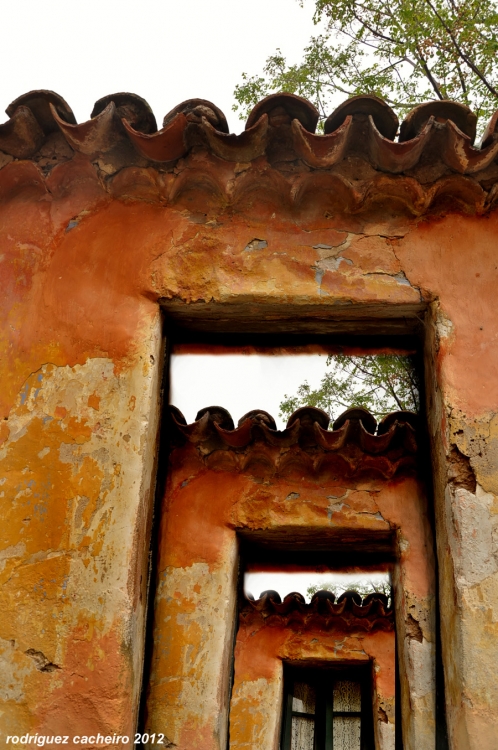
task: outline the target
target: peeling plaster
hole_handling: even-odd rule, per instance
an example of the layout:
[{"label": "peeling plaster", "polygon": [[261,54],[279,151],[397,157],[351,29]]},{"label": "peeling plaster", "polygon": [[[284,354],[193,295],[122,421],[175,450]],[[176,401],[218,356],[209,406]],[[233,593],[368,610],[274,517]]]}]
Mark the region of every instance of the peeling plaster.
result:
[{"label": "peeling plaster", "polygon": [[[16,647],[3,650],[4,674],[12,673],[11,700],[20,705],[6,714],[18,717],[17,734],[32,730],[60,732],[70,722],[72,734],[84,726],[99,725],[91,700],[83,713],[80,704],[81,684],[75,686],[72,660],[86,648],[86,655],[77,668],[83,682],[103,686],[107,680],[111,694],[117,677],[127,692],[110,702],[101,694],[102,707],[107,704],[107,715],[100,728],[130,735],[136,706],[136,676],[140,674],[140,651],[130,662],[126,656],[125,631],[134,639],[140,632],[143,611],[134,602],[141,581],[135,580],[135,525],[145,523],[147,494],[155,437],[154,391],[158,370],[139,361],[130,371],[116,374],[113,362],[100,358],[72,367],[43,366],[29,377],[9,418],[9,435],[0,450],[4,495],[0,582],[0,601],[3,611],[12,611],[12,617],[2,619],[0,636],[7,645],[15,641]],[[160,340],[153,328],[147,347],[156,355]],[[98,389],[101,404],[98,411],[88,405],[89,395]],[[124,428],[134,437],[130,444],[119,440]],[[109,645],[109,639],[116,639],[117,650]],[[66,696],[62,705],[57,695]]]},{"label": "peeling plaster", "polygon": [[[201,180],[172,198],[170,175],[145,166],[120,168],[111,182],[104,173],[116,168],[107,159],[95,161],[103,171],[97,175],[90,160],[51,138],[40,153],[40,168],[0,155],[2,190],[0,209],[0,251],[3,281],[1,347],[0,500],[4,505],[0,548],[4,551],[0,579],[2,674],[10,674],[1,730],[41,729],[62,715],[71,727],[76,712],[90,728],[129,723],[140,686],[143,598],[144,553],[155,437],[153,391],[150,356],[159,363],[158,332],[152,346],[150,331],[161,303],[179,302],[191,312],[204,300],[215,323],[238,307],[239,318],[285,328],[289,308],[298,320],[305,308],[312,325],[323,320],[339,329],[355,319],[385,325],[395,316],[411,323],[424,322],[427,343],[427,410],[433,460],[442,642],[451,750],[495,750],[498,698],[494,666],[498,661],[497,603],[498,485],[498,358],[495,347],[498,214],[490,204],[485,218],[439,207],[419,220],[379,188],[358,212],[348,212],[319,191],[295,213],[274,191],[263,202],[253,190],[268,179],[260,166],[243,164],[228,172],[223,160],[218,161],[234,198],[236,173],[242,181],[254,166],[253,185],[226,209]],[[430,602],[419,589],[424,560],[415,559],[409,579],[418,601],[400,602],[400,628],[404,627],[404,607],[418,621],[425,640],[405,639],[409,648],[426,647],[431,620]],[[262,512],[268,498],[248,494],[264,522],[298,524],[294,501]],[[202,563],[219,565],[220,537],[198,529]],[[455,445],[474,473],[476,493],[459,483],[451,457]],[[229,523],[251,528],[253,511],[231,497]],[[47,655],[64,669],[41,674],[24,652],[30,648]],[[315,503],[302,503],[303,513],[330,525],[337,519],[327,517],[327,494]],[[376,529],[393,518],[381,503],[362,519]],[[209,170],[211,162],[196,152],[189,174]],[[249,240],[264,237],[268,245],[255,252],[243,252]],[[417,539],[398,539],[402,555],[412,555]],[[354,517],[353,504],[338,511],[343,520]],[[196,737],[197,746],[211,742],[211,730]],[[305,491],[297,479],[282,494]],[[186,556],[186,546],[176,550],[178,568]],[[74,686],[61,684],[66,672],[73,674]],[[94,362],[104,364],[107,381],[100,376]],[[49,170],[54,154],[66,161]],[[74,713],[76,694],[87,702]],[[136,422],[128,404],[134,395]]]}]

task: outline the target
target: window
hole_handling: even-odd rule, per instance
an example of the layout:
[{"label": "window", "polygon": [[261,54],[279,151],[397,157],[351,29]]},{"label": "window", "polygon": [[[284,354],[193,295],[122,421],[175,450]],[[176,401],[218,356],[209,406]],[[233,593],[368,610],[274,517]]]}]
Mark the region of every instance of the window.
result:
[{"label": "window", "polygon": [[372,750],[373,746],[371,686],[368,671],[364,669],[347,667],[333,669],[309,669],[285,667],[284,686],[285,694],[281,750]]}]

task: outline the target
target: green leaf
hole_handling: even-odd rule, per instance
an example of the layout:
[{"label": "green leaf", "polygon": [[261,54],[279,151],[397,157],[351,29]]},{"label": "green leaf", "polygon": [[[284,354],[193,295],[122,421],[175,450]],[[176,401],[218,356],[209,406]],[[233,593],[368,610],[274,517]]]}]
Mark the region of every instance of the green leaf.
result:
[{"label": "green leaf", "polygon": [[498,44],[498,3],[492,0],[394,0],[387,4],[372,0],[315,0],[314,19],[322,32],[311,39],[305,49],[300,64],[289,65],[279,49],[268,58],[261,74],[256,76],[242,75],[242,82],[236,86],[234,110],[243,118],[262,97],[277,91],[296,93],[308,98],[317,106],[323,120],[343,98],[357,94],[376,94],[402,113],[424,101],[443,98],[459,100],[471,107],[480,118],[489,118],[498,105],[498,76],[495,60]]},{"label": "green leaf", "polygon": [[285,394],[280,406],[280,417],[288,419],[296,409],[305,406],[313,406],[322,409],[335,418],[349,407],[365,407],[378,419],[393,411],[404,410],[418,412],[420,408],[419,381],[412,356],[387,354],[359,356],[337,355],[327,357],[326,371],[318,388],[312,389],[306,381],[300,385],[295,395],[291,396]]}]

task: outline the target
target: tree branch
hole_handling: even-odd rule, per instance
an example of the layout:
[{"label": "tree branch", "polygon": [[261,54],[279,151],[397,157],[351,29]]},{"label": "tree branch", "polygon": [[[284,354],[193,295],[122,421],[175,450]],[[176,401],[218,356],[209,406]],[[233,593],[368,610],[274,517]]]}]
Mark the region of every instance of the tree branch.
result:
[{"label": "tree branch", "polygon": [[467,93],[467,87],[459,64],[457,61],[456,66],[456,67],[460,81],[461,86],[463,92],[466,97]]},{"label": "tree branch", "polygon": [[421,65],[425,73],[426,78],[428,79],[432,86],[439,99],[443,100],[444,98],[441,92],[439,85],[432,75],[427,63],[421,52],[419,47],[417,45],[417,52],[419,59]]},{"label": "tree branch", "polygon": [[446,23],[432,3],[431,0],[425,0],[426,3],[431,9],[434,14],[438,19],[452,41],[454,46],[462,60],[464,61],[479,78],[493,95],[498,98],[498,90],[488,82],[485,76],[480,70],[466,54],[460,46],[450,27]]},{"label": "tree branch", "polygon": [[399,44],[396,40],[383,34],[376,29],[369,26],[363,19],[353,12],[353,15],[356,20],[362,27],[367,29],[375,38],[382,39],[392,44]]}]

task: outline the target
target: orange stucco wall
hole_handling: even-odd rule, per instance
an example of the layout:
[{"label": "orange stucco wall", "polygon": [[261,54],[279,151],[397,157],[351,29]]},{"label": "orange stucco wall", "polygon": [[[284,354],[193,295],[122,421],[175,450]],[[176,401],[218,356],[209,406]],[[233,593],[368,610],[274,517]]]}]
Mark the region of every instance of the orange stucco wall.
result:
[{"label": "orange stucco wall", "polygon": [[[1,734],[50,731],[132,733],[141,683],[144,597],[147,574],[147,543],[154,478],[161,351],[159,305],[189,305],[201,319],[204,303],[225,310],[239,304],[251,320],[284,307],[340,321],[353,315],[425,315],[428,347],[427,395],[434,462],[442,628],[449,732],[452,750],[494,750],[498,699],[494,668],[497,660],[498,580],[494,535],[498,489],[498,353],[495,345],[498,213],[478,217],[458,213],[415,219],[397,205],[374,203],[364,215],[320,213],[319,201],[303,202],[299,212],[278,200],[278,188],[253,169],[254,185],[266,184],[265,191],[242,190],[236,205],[228,208],[212,182],[202,179],[202,154],[189,168],[192,179],[166,201],[163,177],[150,168],[126,167],[109,180],[82,155],[55,167],[46,178],[33,162],[12,161],[0,170],[0,276],[2,281],[0,357],[1,453],[0,647],[3,679]],[[236,556],[227,527],[215,538],[199,538],[209,569],[222,548],[228,549],[223,577],[232,580]],[[448,459],[452,445],[468,458],[478,484],[475,491],[459,482]],[[235,166],[224,166],[216,179],[234,180]],[[245,249],[253,238],[265,239],[267,246],[255,252]],[[188,556],[180,545],[175,553],[184,564]],[[220,655],[225,659],[226,649],[220,633]]]},{"label": "orange stucco wall", "polygon": [[395,631],[378,631],[370,633],[338,628],[328,631],[318,627],[307,629],[303,632],[296,628],[266,626],[256,620],[242,623],[238,631],[235,652],[235,670],[230,717],[230,747],[239,750],[266,748],[278,750],[280,738],[280,721],[282,714],[282,660],[305,665],[311,663],[329,664],[338,661],[354,664],[372,662],[374,679],[373,692],[373,703],[376,750],[382,750],[394,747],[395,663]]},{"label": "orange stucco wall", "polygon": [[[412,475],[393,478],[335,477],[327,472],[318,478],[298,453],[275,473],[269,450],[262,443],[249,451],[244,471],[233,471],[229,451],[214,451],[210,455],[217,469],[208,466],[200,451],[190,444],[172,450],[162,510],[154,620],[152,669],[148,686],[147,727],[151,732],[164,731],[170,742],[185,750],[195,741],[206,750],[224,747],[227,725],[220,721],[220,708],[226,716],[230,698],[229,683],[237,575],[237,532],[246,535],[285,531],[288,538],[320,538],[332,551],[344,533],[353,542],[368,533],[397,534],[397,580],[399,597],[396,603],[398,637],[406,656],[402,672],[405,686],[401,700],[406,710],[404,729],[406,748],[416,747],[415,742],[434,741],[434,551],[424,486]],[[282,628],[244,625],[237,634],[234,697],[238,691],[246,698],[232,699],[232,709],[238,711],[234,726],[248,725],[239,715],[251,689],[254,713],[250,734],[255,747],[271,748],[280,713],[267,693],[280,695],[281,660],[298,658],[300,635]],[[378,637],[371,633],[327,634],[303,630],[303,657],[340,658],[347,661],[365,638],[365,652],[373,657]],[[394,743],[394,693],[378,688],[387,701],[382,704]],[[250,742],[231,730],[229,746],[249,748]],[[414,641],[407,620],[415,618],[421,629],[420,642]],[[391,637],[386,650],[393,656],[394,641]],[[379,750],[391,748],[390,744],[378,745]]]}]

